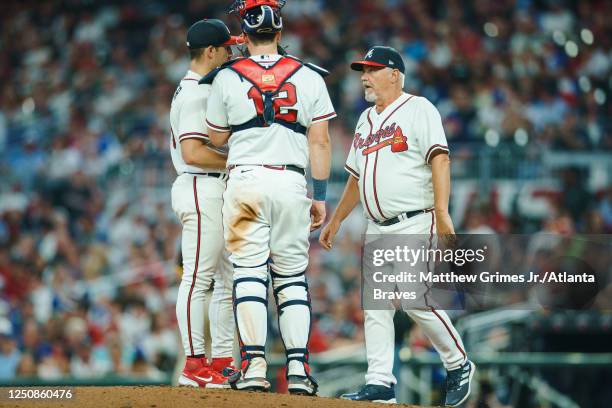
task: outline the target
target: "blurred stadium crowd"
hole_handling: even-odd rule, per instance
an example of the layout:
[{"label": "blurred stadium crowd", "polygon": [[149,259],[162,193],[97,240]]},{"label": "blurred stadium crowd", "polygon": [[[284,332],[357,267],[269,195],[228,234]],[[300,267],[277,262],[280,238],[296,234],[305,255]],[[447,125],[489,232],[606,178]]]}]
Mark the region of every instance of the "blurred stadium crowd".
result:
[{"label": "blurred stadium crowd", "polygon": [[[180,230],[169,206],[170,184],[174,176],[169,157],[168,109],[174,88],[188,67],[185,39],[186,28],[198,18],[217,17],[229,21],[223,10],[228,1],[30,1],[2,1],[0,17],[0,381],[23,375],[54,379],[65,376],[92,377],[115,373],[155,378],[172,369],[179,347],[173,314],[176,285],[174,262]],[[431,2],[423,0],[293,0],[283,9],[287,29],[282,39],[289,52],[333,71],[327,82],[339,116],[331,128],[334,145],[334,180],[342,184],[346,177],[342,170],[357,115],[365,108],[359,77],[347,65],[373,44],[389,44],[401,50],[407,62],[407,91],[428,97],[441,110],[452,153],[467,160],[476,160],[479,149],[512,145],[536,157],[546,151],[594,152],[612,154],[611,106],[612,26],[609,1],[584,2],[520,0]],[[313,241],[310,277],[315,318],[311,352],[362,340],[359,281],[361,219],[358,213],[346,227],[333,253],[324,253]],[[563,175],[562,191],[551,200],[550,216],[538,220],[537,231],[612,233],[612,188],[590,192],[583,173],[569,169]],[[519,214],[502,214],[493,202],[475,202],[456,223],[461,232],[524,232]]]}]

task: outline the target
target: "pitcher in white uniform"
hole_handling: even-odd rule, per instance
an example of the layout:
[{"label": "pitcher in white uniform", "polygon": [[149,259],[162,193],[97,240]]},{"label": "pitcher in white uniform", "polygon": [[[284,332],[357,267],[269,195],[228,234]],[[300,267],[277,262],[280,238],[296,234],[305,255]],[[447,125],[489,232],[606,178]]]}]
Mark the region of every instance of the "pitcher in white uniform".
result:
[{"label": "pitcher in white uniform", "polygon": [[[227,179],[226,166],[227,152],[216,148],[209,143],[205,121],[205,115],[210,86],[199,86],[198,82],[201,77],[228,60],[228,46],[238,43],[239,39],[231,36],[228,28],[219,20],[212,19],[196,22],[187,32],[187,44],[191,57],[190,69],[179,84],[172,100],[170,115],[171,129],[170,152],[178,176],[172,187],[172,206],[182,225],[182,240],[181,244],[183,271],[177,299],[176,310],[177,320],[186,357],[186,363],[179,380],[180,385],[214,388],[229,388],[227,378],[221,373],[232,365],[234,326],[231,298],[231,267],[223,246],[222,207],[222,197]],[[204,329],[206,317],[204,313],[206,297],[214,282],[214,288],[209,307],[209,323],[212,341],[210,362],[205,356]]]},{"label": "pitcher in white uniform", "polygon": [[[434,242],[434,232],[443,239],[454,237],[454,229],[448,210],[450,187],[450,166],[448,146],[438,111],[426,98],[403,93],[405,65],[399,53],[391,47],[376,46],[370,49],[363,60],[351,64],[352,70],[361,71],[366,100],[375,104],[363,112],[357,124],[353,143],[344,167],[350,175],[340,202],[329,223],[321,233],[320,242],[328,251],[342,222],[361,200],[368,223],[366,234],[420,234],[429,237],[429,242]],[[432,307],[405,311],[424,331],[440,355],[447,372],[445,406],[457,407],[467,399],[475,366],[467,357],[462,341],[447,314]],[[366,385],[359,392],[342,395],[345,399],[395,403],[394,387],[396,380],[392,373],[394,357],[394,333],[393,316],[396,310],[365,310],[365,335],[368,366]]]}]

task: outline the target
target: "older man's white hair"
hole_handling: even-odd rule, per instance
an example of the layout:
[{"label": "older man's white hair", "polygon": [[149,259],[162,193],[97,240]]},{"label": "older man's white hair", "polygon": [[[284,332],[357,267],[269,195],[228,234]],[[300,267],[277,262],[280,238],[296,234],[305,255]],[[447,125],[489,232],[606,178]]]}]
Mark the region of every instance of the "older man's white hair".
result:
[{"label": "older man's white hair", "polygon": [[[399,81],[402,89],[404,89],[405,83],[405,74],[404,74],[400,72],[399,75]],[[393,71],[393,68],[388,67],[384,69],[386,69],[390,71]]]}]

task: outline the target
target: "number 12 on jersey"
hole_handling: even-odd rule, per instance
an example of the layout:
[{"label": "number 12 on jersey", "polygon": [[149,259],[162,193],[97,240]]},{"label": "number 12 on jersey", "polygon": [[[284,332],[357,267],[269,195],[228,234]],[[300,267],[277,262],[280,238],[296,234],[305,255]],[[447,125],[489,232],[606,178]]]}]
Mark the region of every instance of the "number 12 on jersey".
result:
[{"label": "number 12 on jersey", "polygon": [[[293,123],[297,122],[297,110],[294,108],[297,103],[297,95],[295,86],[291,83],[287,82],[280,89],[273,99],[273,104],[275,112],[275,118],[289,123]],[[247,94],[249,98],[253,100],[258,116],[263,116],[264,112],[264,104],[263,97],[257,88],[252,86]]]}]

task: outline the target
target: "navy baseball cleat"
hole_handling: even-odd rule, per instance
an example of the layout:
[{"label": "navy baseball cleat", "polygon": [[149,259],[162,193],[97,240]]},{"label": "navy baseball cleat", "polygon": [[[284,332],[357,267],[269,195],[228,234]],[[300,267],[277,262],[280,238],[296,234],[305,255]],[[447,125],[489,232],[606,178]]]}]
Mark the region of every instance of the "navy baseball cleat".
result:
[{"label": "navy baseball cleat", "polygon": [[288,381],[288,390],[290,394],[295,395],[300,395],[313,396],[317,395],[318,384],[313,377],[309,376],[304,376],[290,375],[287,377]]},{"label": "navy baseball cleat", "polygon": [[344,394],[339,398],[356,401],[365,401],[394,404],[396,403],[394,388],[380,385],[366,384],[359,392]]},{"label": "navy baseball cleat", "polygon": [[445,406],[448,407],[456,407],[466,401],[471,391],[471,381],[476,368],[475,364],[468,360],[468,361],[459,368],[454,370],[447,371]]},{"label": "navy baseball cleat", "polygon": [[271,385],[264,376],[253,376],[245,377],[249,369],[255,368],[253,366],[258,366],[260,372],[265,376],[265,369],[267,365],[264,358],[260,356],[255,357],[251,357],[242,362],[242,370],[236,370],[232,373],[228,372],[229,376],[228,381],[231,388],[235,390],[269,392]]},{"label": "navy baseball cleat", "polygon": [[236,390],[247,391],[253,391],[266,392],[270,391],[271,386],[266,378],[260,377],[244,378],[241,372],[237,371],[229,380],[229,383],[232,389]]}]

